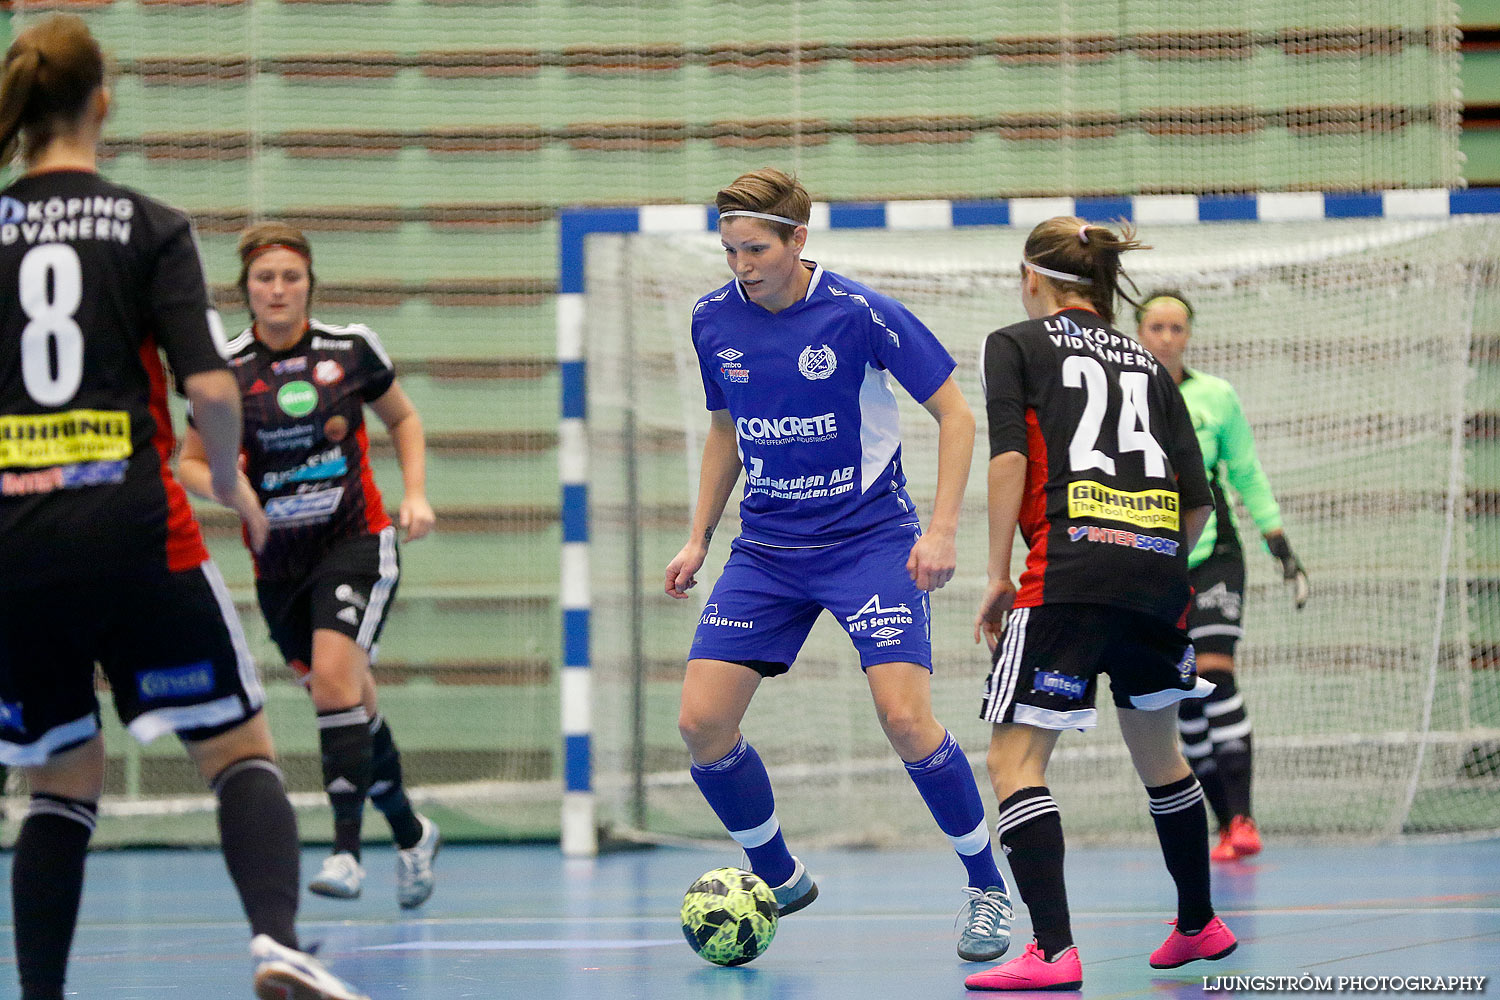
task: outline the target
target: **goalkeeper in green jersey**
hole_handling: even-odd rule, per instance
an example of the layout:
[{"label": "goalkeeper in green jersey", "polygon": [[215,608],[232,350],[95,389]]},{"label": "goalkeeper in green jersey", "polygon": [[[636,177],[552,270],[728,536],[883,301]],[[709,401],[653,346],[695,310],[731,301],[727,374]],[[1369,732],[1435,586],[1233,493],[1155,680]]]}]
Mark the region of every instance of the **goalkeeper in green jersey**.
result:
[{"label": "goalkeeper in green jersey", "polygon": [[1185,755],[1193,767],[1219,823],[1219,841],[1210,854],[1215,861],[1230,861],[1260,852],[1262,844],[1251,810],[1252,728],[1234,677],[1234,647],[1243,634],[1242,619],[1245,572],[1244,553],[1225,491],[1226,481],[1244,503],[1294,591],[1297,609],[1304,607],[1309,592],[1306,574],[1283,532],[1280,512],[1256,453],[1252,432],[1233,387],[1226,380],[1185,367],[1183,356],[1192,332],[1193,310],[1181,291],[1165,290],[1149,293],[1137,310],[1137,338],[1172,373],[1190,412],[1209,477],[1215,510],[1187,561],[1194,593],[1187,620],[1189,635],[1196,649],[1199,675],[1217,685],[1208,699],[1182,701],[1178,720]]}]

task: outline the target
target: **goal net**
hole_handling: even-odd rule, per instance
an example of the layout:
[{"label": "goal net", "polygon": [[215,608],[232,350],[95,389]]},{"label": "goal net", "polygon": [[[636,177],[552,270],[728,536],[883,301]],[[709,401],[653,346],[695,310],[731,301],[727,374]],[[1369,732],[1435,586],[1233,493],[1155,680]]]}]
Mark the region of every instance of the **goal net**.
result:
[{"label": "goal net", "polygon": [[[1198,312],[1188,365],[1227,378],[1239,391],[1292,540],[1312,579],[1312,599],[1300,614],[1243,508],[1237,517],[1247,544],[1248,577],[1238,671],[1256,739],[1255,810],[1263,826],[1283,835],[1379,836],[1500,829],[1500,689],[1492,665],[1487,579],[1500,552],[1470,520],[1495,475],[1484,431],[1485,384],[1470,377],[1496,337],[1499,224],[1455,218],[1438,221],[1352,220],[1152,226],[1141,235],[1156,248],[1126,259],[1141,290],[1165,283],[1185,290]],[[662,594],[663,569],[687,537],[707,416],[687,325],[693,302],[728,278],[714,234],[593,236],[588,246],[587,346],[591,388],[597,767],[601,820],[622,836],[669,840],[723,835],[691,781],[674,721],[687,646],[734,534],[738,487],[692,601],[674,602]],[[982,419],[959,536],[960,563],[956,579],[932,597],[935,712],[964,745],[989,799],[983,767],[989,727],[976,716],[989,658],[971,640],[971,621],[985,581],[985,445],[976,353],[985,333],[1023,318],[1016,285],[1023,229],[990,228],[943,231],[814,231],[808,256],[898,298],[929,325],[958,361],[957,381]],[[842,631],[824,614],[789,675],[763,683],[743,727],[773,775],[783,827],[799,842],[890,844],[932,832],[930,818],[879,728],[855,655]],[[1048,776],[1071,836],[1109,839],[1142,836],[1150,829],[1143,795],[1102,694],[1099,729],[1062,737]],[[934,492],[936,423],[899,390],[908,487],[926,518]]]}]

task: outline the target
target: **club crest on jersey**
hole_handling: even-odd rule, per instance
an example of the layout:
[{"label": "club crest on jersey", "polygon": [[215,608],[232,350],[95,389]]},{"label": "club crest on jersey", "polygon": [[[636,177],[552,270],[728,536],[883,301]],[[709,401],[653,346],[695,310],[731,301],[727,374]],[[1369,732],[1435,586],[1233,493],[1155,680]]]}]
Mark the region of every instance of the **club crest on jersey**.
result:
[{"label": "club crest on jersey", "polygon": [[826,343],[818,348],[808,347],[801,352],[798,362],[799,370],[804,377],[810,380],[822,380],[831,377],[837,366],[836,354]]},{"label": "club crest on jersey", "polygon": [[344,378],[345,371],[340,363],[332,359],[326,359],[317,363],[314,369],[313,378],[316,383],[325,386],[335,384]]}]

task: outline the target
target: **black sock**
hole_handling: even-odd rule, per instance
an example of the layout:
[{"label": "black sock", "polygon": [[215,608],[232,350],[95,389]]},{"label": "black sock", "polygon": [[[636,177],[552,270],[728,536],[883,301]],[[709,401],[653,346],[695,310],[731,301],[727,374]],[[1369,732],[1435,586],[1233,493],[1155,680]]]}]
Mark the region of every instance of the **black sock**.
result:
[{"label": "black sock", "polygon": [[998,837],[1009,862],[1016,887],[1030,913],[1037,944],[1049,962],[1073,944],[1064,878],[1064,840],[1058,807],[1045,786],[1031,786],[1014,793],[999,805]]},{"label": "black sock", "polygon": [[255,936],[264,933],[280,944],[295,949],[299,948],[295,926],[300,884],[300,847],[295,815],[287,797],[281,773],[274,763],[263,758],[246,758],[225,768],[210,784],[218,800],[218,823],[225,862]]},{"label": "black sock", "polygon": [[1148,787],[1149,805],[1166,865],[1176,885],[1178,893],[1177,929],[1186,934],[1197,933],[1214,917],[1210,894],[1206,812],[1200,786],[1193,774],[1182,779],[1159,787]]},{"label": "black sock", "polygon": [[80,906],[87,850],[97,814],[97,804],[48,794],[34,794],[15,845],[11,880],[15,946],[23,1000],[62,1000],[69,952]]},{"label": "black sock", "polygon": [[1227,830],[1232,818],[1209,735],[1209,723],[1203,712],[1203,699],[1192,698],[1179,702],[1178,726],[1184,756],[1197,777],[1205,797],[1215,816],[1219,830]]},{"label": "black sock", "polygon": [[371,782],[369,792],[370,799],[385,817],[390,826],[397,847],[401,849],[411,848],[421,840],[422,829],[404,789],[400,754],[395,744],[389,723],[378,712],[368,725],[371,735],[372,757]]},{"label": "black sock", "polygon": [[359,859],[363,806],[371,784],[372,762],[372,741],[367,713],[362,704],[348,708],[318,713],[323,778],[334,816],[334,853],[347,852]]},{"label": "black sock", "polygon": [[1252,760],[1251,727],[1232,671],[1212,670],[1201,675],[1217,686],[1204,702],[1203,708],[1208,724],[1208,737],[1211,742],[1218,780],[1222,784],[1225,807],[1230,816],[1251,816],[1251,778]]}]

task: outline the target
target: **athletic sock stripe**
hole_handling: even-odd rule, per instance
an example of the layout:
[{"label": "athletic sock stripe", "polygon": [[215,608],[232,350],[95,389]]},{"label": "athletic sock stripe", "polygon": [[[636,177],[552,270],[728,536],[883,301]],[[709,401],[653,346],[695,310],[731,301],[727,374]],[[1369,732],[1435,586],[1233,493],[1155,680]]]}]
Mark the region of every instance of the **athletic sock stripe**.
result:
[{"label": "athletic sock stripe", "polygon": [[230,765],[218,774],[209,785],[216,795],[221,791],[224,785],[237,774],[245,770],[258,769],[267,771],[274,775],[284,787],[285,783],[284,776],[279,768],[273,761],[263,758],[248,758]]},{"label": "athletic sock stripe", "polygon": [[1226,742],[1236,739],[1241,739],[1251,734],[1252,729],[1250,721],[1248,719],[1240,723],[1228,726],[1211,728],[1209,735],[1211,742],[1215,744]]},{"label": "athletic sock stripe", "polygon": [[990,836],[986,820],[981,820],[975,828],[967,834],[960,836],[952,836],[948,837],[957,853],[966,857],[977,854],[990,844]]},{"label": "athletic sock stripe", "polygon": [[1179,733],[1185,737],[1206,733],[1209,727],[1209,721],[1205,718],[1199,718],[1195,719],[1187,720],[1180,719],[1178,723]]},{"label": "athletic sock stripe", "polygon": [[997,825],[998,832],[1002,834],[1049,812],[1061,814],[1054,799],[1049,796],[1041,796],[1014,805],[1000,815]]},{"label": "athletic sock stripe", "polygon": [[377,711],[374,716],[370,718],[368,725],[369,730],[372,735],[378,732],[385,723],[383,714]]},{"label": "athletic sock stripe", "polygon": [[91,832],[95,830],[97,821],[97,809],[85,803],[48,797],[33,797],[28,805],[27,817],[49,815],[77,822]]},{"label": "athletic sock stripe", "polygon": [[368,713],[362,705],[354,708],[323,715],[317,716],[317,726],[319,730],[355,725],[367,725],[369,721]]},{"label": "athletic sock stripe", "polygon": [[1190,787],[1179,792],[1160,798],[1150,797],[1149,802],[1150,811],[1157,815],[1164,815],[1188,809],[1192,807],[1203,799],[1201,786],[1195,781]]},{"label": "athletic sock stripe", "polygon": [[1204,714],[1210,718],[1221,716],[1242,708],[1244,704],[1242,693],[1237,692],[1231,697],[1222,701],[1210,700],[1204,705]]},{"label": "athletic sock stripe", "polygon": [[1210,757],[1213,751],[1212,743],[1207,740],[1186,744],[1182,747],[1182,751],[1189,760]]},{"label": "athletic sock stripe", "polygon": [[742,735],[733,749],[719,760],[705,764],[691,762],[691,768],[703,772],[716,772],[728,770],[738,765],[744,758],[748,752],[749,746]]},{"label": "athletic sock stripe", "polygon": [[731,837],[745,849],[758,848],[771,841],[779,831],[779,821],[774,810],[771,815],[765,822],[751,829],[736,831],[729,831]]}]

